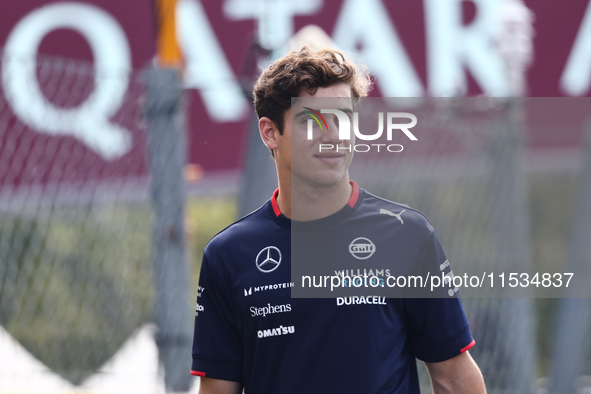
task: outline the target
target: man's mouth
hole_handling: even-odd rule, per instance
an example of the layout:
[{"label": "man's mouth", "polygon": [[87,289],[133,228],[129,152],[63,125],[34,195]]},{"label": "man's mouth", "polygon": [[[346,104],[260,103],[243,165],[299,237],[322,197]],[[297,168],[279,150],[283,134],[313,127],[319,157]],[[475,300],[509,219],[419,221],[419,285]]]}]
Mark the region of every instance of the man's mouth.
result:
[{"label": "man's mouth", "polygon": [[314,156],[323,162],[327,164],[338,164],[345,155],[342,153],[338,152],[324,152],[314,155]]}]

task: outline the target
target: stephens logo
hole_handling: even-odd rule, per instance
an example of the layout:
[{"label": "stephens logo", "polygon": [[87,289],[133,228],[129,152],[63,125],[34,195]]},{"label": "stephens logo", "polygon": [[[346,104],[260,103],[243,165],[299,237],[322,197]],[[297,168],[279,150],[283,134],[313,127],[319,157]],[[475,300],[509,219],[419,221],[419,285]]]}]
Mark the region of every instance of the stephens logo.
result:
[{"label": "stephens logo", "polygon": [[[307,123],[307,140],[313,139],[313,131],[314,123],[314,119],[322,131],[329,128],[322,114],[327,113],[336,115],[339,123],[339,140],[351,140],[351,121],[346,112],[334,109],[320,109],[320,112],[308,107],[302,107],[311,112],[304,112],[311,117]],[[386,112],[387,123],[386,128],[387,140],[392,141],[393,130],[400,130],[412,141],[418,140],[409,129],[417,125],[417,117],[411,113],[401,112]],[[361,152],[368,152],[372,150],[379,152],[381,148],[390,152],[402,152],[403,146],[399,144],[357,144],[346,146],[336,146],[332,144],[319,144],[319,151],[342,150]],[[359,129],[359,117],[357,112],[352,112],[353,118],[353,130],[356,138],[365,141],[372,141],[376,140],[382,136],[384,129],[384,112],[378,112],[378,132],[368,135],[362,134]],[[394,123],[393,120],[399,118],[410,120],[408,123]]]},{"label": "stephens logo", "polygon": [[349,251],[353,257],[358,258],[356,259],[364,260],[369,258],[375,253],[376,249],[375,245],[372,241],[367,238],[363,237],[358,237],[351,242],[349,246]]},{"label": "stephens logo", "polygon": [[265,317],[269,314],[282,313],[291,311],[291,304],[277,305],[271,305],[269,302],[268,305],[264,307],[259,307],[251,306],[250,308],[251,316],[254,317],[260,316]]}]

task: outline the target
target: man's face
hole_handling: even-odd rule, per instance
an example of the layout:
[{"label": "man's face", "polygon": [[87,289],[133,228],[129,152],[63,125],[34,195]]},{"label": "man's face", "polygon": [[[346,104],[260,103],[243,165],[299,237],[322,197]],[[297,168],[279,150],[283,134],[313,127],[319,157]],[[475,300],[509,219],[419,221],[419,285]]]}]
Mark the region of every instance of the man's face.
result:
[{"label": "man's face", "polygon": [[[285,113],[283,136],[279,136],[277,150],[275,154],[278,171],[290,171],[292,182],[318,187],[334,185],[343,179],[351,162],[353,154],[351,147],[355,140],[339,140],[339,125],[337,117],[332,114],[321,114],[327,125],[316,114],[305,107],[310,108],[318,113],[322,109],[339,109],[349,114],[353,111],[350,85],[342,83],[319,89],[312,95],[305,91],[300,92],[298,101]],[[308,122],[311,118],[313,126],[312,138],[308,140]],[[309,113],[313,114],[319,119],[323,126],[323,130]],[[321,152],[320,144],[324,144]],[[327,149],[330,144],[333,148]]]}]

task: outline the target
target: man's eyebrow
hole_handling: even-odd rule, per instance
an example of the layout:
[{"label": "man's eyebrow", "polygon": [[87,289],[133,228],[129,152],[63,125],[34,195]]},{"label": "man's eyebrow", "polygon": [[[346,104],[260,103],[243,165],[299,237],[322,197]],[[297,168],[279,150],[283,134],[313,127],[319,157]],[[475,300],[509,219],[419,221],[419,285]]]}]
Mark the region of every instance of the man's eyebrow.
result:
[{"label": "man's eyebrow", "polygon": [[303,110],[296,114],[294,117],[299,117],[303,115],[309,114],[310,112],[309,110],[303,109]]},{"label": "man's eyebrow", "polygon": [[[308,110],[304,109],[294,116],[295,117],[297,117],[308,114],[311,112]],[[353,113],[353,109],[349,108],[342,108],[338,110],[348,114],[352,114]],[[320,110],[313,110],[316,111],[320,114]]]}]

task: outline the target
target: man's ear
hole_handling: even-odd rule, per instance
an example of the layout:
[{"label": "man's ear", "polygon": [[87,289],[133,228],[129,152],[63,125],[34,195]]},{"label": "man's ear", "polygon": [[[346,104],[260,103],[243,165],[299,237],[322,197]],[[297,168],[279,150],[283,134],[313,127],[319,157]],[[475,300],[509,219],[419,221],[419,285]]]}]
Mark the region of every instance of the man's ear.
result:
[{"label": "man's ear", "polygon": [[274,123],[270,119],[266,117],[261,117],[258,124],[260,134],[263,141],[268,148],[272,150],[278,148],[278,143],[277,139],[279,134],[279,132]]}]

